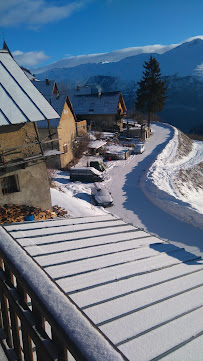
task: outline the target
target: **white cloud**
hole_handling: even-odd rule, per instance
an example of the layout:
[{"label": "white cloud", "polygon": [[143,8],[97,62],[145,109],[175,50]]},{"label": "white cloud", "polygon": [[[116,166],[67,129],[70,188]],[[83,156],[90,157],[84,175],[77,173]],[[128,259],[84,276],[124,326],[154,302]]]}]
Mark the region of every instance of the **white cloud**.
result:
[{"label": "white cloud", "polygon": [[72,15],[74,12],[79,10],[83,7],[88,3],[95,0],[77,0],[67,3],[65,1],[65,5],[62,5],[63,2],[59,1],[33,0],[6,0],[5,3],[0,1],[0,22],[2,27],[9,27],[18,25],[22,24],[26,24],[30,26],[35,28],[47,23],[54,22],[64,19]]},{"label": "white cloud", "polygon": [[132,51],[134,56],[135,55],[136,55],[144,53],[155,53],[162,54],[167,51],[170,50],[179,45],[179,44],[164,45],[156,44],[154,45],[150,45],[139,47],[134,47],[121,49],[113,52],[112,53],[120,52],[123,53],[127,53]]},{"label": "white cloud", "polygon": [[203,40],[203,35],[199,35],[199,36],[192,37],[185,40],[184,42],[189,42],[196,39],[200,39]]},{"label": "white cloud", "polygon": [[201,64],[197,66],[195,70],[195,74],[200,77],[203,77],[203,63],[201,63]]},{"label": "white cloud", "polygon": [[50,57],[46,55],[43,51],[36,51],[24,53],[24,52],[17,50],[12,53],[12,54],[15,59],[20,66],[24,66],[31,67],[36,66],[43,63],[43,62],[47,61]]}]

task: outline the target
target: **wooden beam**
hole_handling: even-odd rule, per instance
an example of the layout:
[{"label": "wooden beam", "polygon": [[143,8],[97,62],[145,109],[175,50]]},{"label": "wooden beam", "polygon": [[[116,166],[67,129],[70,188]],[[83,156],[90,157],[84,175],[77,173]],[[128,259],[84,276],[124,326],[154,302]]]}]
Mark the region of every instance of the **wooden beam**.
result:
[{"label": "wooden beam", "polygon": [[[47,120],[48,124],[49,136],[50,140],[52,140],[52,136],[51,131],[50,122],[48,118]],[[52,145],[52,151],[54,149],[53,146],[53,142]]]},{"label": "wooden beam", "polygon": [[37,140],[41,150],[42,155],[44,155],[44,154],[41,142],[40,141],[38,129],[36,123],[37,122],[33,122],[35,131],[36,132]]}]

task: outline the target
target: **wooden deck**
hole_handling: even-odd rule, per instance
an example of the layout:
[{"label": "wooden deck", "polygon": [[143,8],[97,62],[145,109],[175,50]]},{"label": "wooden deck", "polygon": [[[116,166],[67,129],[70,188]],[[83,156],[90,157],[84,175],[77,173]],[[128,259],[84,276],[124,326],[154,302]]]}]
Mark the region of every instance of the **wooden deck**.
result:
[{"label": "wooden deck", "polygon": [[196,256],[145,232],[111,215],[100,216],[18,224],[4,226],[4,228],[16,241],[37,263],[61,289],[129,360],[184,360],[186,355],[191,355],[190,360],[200,360],[203,349],[203,311],[202,307],[203,299],[203,290],[202,286],[203,274],[203,261]]}]

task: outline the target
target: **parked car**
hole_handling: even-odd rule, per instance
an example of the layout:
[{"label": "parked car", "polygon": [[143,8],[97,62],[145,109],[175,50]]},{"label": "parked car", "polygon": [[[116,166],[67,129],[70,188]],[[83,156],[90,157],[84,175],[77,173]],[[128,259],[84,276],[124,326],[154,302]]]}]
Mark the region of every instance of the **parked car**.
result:
[{"label": "parked car", "polygon": [[82,167],[80,168],[71,168],[70,171],[70,180],[72,181],[91,182],[98,182],[103,181],[103,174],[99,171],[92,167]]},{"label": "parked car", "polygon": [[113,199],[111,195],[105,187],[103,187],[100,185],[95,184],[95,185],[92,191],[92,198],[95,204],[96,205],[106,207],[112,206],[113,204]]},{"label": "parked car", "polygon": [[98,170],[102,172],[106,170],[107,166],[106,165],[103,161],[90,161],[90,167],[93,167]]},{"label": "parked car", "polygon": [[140,154],[144,152],[145,150],[145,144],[143,143],[137,143],[136,145],[135,143],[134,152],[136,154]]}]

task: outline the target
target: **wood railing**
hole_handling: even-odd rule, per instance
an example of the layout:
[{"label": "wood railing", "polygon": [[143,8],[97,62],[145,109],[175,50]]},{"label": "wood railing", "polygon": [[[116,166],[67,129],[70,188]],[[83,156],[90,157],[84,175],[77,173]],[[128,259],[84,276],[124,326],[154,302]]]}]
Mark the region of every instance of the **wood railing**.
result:
[{"label": "wood railing", "polygon": [[[47,158],[46,152],[43,149],[43,145],[52,144],[52,150],[54,150],[54,142],[58,142],[60,139],[58,138],[49,140],[48,141],[46,137],[45,139],[41,141],[31,142],[27,144],[17,146],[17,147],[8,148],[3,150],[0,150],[0,170],[5,168],[7,166],[11,167],[14,166],[26,164],[31,162],[35,162],[38,159],[42,159]],[[33,155],[29,152],[26,153],[30,154],[31,155],[23,156],[22,153],[23,149],[29,148],[36,145],[39,145],[42,151],[37,154]],[[58,150],[57,147],[56,150]],[[11,157],[14,156],[13,158]]]},{"label": "wood railing", "polygon": [[63,292],[22,248],[17,243],[1,226],[0,228],[0,341],[8,360],[27,361],[67,361],[69,352],[71,353],[75,360],[108,361],[116,361],[127,360],[114,346],[91,322],[80,310]]}]

